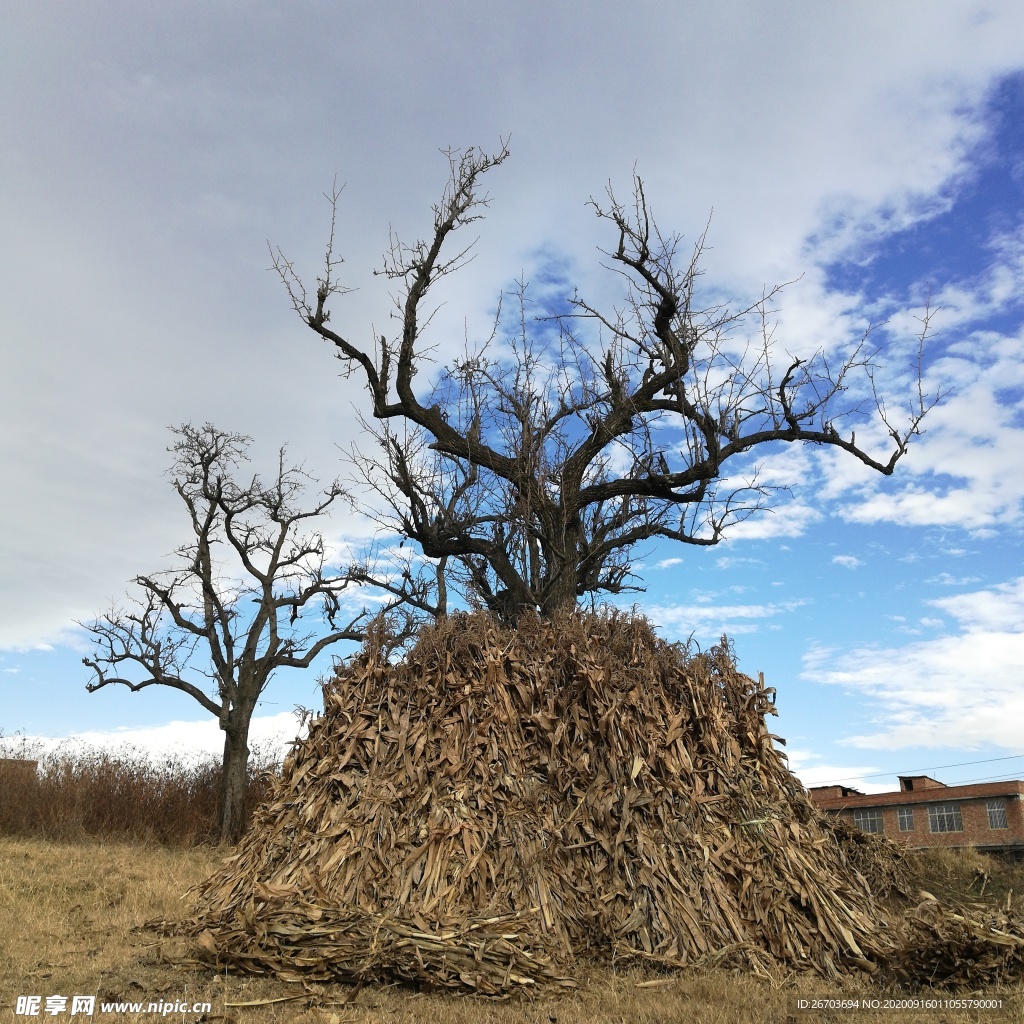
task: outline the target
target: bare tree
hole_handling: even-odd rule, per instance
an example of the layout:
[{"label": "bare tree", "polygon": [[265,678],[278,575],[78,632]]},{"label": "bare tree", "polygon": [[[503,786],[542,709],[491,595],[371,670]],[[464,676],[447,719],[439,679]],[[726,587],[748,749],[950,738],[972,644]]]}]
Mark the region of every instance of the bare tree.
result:
[{"label": "bare tree", "polygon": [[[701,308],[696,295],[704,237],[681,259],[679,235],[662,235],[651,216],[641,178],[634,177],[632,202],[622,205],[609,188],[606,203],[590,202],[596,215],[611,226],[615,244],[605,255],[626,284],[623,308],[606,312],[576,294],[560,312],[531,319],[525,281],[515,292],[518,325],[510,332],[500,309],[490,338],[453,362],[427,390],[414,388],[424,356],[423,334],[433,314],[424,307],[432,286],[467,263],[471,246],[452,245],[451,236],[480,217],[490,199],[480,192],[480,178],[509,155],[505,146],[493,157],[474,149],[449,152],[450,177],[442,199],[434,208],[432,238],[407,246],[393,236],[383,273],[402,284],[396,302],[399,337],[374,337],[362,345],[331,327],[330,299],[347,291],[338,284],[334,242],[339,191],[333,193],[330,237],[314,300],[280,250],[273,262],[305,324],[336,348],[348,372],[361,372],[371,397],[377,453],[355,452],[354,463],[366,482],[385,499],[382,520],[417,542],[426,557],[447,563],[448,573],[471,598],[510,620],[529,607],[547,615],[587,597],[639,588],[629,568],[636,544],[661,537],[696,545],[717,545],[730,525],[770,507],[773,489],[760,483],[755,457],[794,442],[840,449],[878,473],[890,475],[940,395],[926,397],[921,387],[921,358],[928,313],[918,349],[916,390],[900,423],[889,414],[875,382],[876,354],[868,350],[870,330],[835,364],[820,351],[805,357],[781,355],[770,324],[777,287],[745,309]],[[854,426],[878,442],[879,426],[889,449],[877,455],[855,439]]]},{"label": "bare tree", "polygon": [[[84,626],[93,636],[97,653],[82,660],[96,675],[89,692],[120,683],[134,692],[159,684],[186,693],[217,718],[224,735],[223,770],[220,816],[221,839],[230,842],[241,836],[249,752],[248,737],[253,711],[277,668],[307,668],[318,654],[342,640],[362,641],[373,616],[364,609],[341,625],[343,591],[362,582],[359,567],[331,574],[321,533],[299,534],[307,522],[323,515],[344,492],[337,482],[326,488],[313,506],[303,511],[296,504],[310,479],[301,467],[287,466],[285,449],[280,449],[276,477],[267,485],[256,475],[243,485],[236,478],[252,439],[205,424],[201,429],[188,424],[174,430],[172,483],[188,512],[194,537],[176,549],[178,567],[132,581],[142,592],[127,611],[116,608]],[[412,631],[411,614],[403,613],[392,626],[395,643]],[[404,601],[400,580],[376,614],[384,615]],[[302,629],[299,620],[305,611],[321,618],[315,627]]]}]

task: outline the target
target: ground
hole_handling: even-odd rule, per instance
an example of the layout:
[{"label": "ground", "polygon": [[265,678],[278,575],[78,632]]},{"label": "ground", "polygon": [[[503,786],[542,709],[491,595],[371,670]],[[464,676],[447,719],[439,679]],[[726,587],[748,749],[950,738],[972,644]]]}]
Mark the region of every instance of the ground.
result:
[{"label": "ground", "polygon": [[[221,976],[171,963],[187,952],[180,940],[164,938],[144,925],[156,919],[178,919],[187,912],[186,890],[210,873],[228,851],[211,848],[173,849],[152,845],[88,841],[56,843],[33,839],[0,838],[0,1003],[6,1020],[28,1021],[15,1013],[18,996],[69,996],[66,1012],[37,1018],[71,1022],[70,997],[77,994],[98,996],[93,1021],[108,1023],[158,1019],[335,1024],[362,1022],[533,1022],[555,1024],[594,1022],[690,1022],[694,1024],[760,1024],[809,1021],[991,1022],[1024,1021],[1024,985],[1003,986],[963,997],[1002,1004],[995,1008],[862,1009],[864,999],[944,1000],[950,993],[900,993],[867,979],[836,986],[805,976],[769,982],[721,971],[662,976],[629,970],[593,969],[580,971],[580,987],[573,993],[503,1003],[463,996],[417,993],[395,987],[301,986],[264,978]],[[947,854],[924,866],[919,880],[943,897],[977,898],[983,879],[976,868],[990,871],[985,896],[1004,901],[1011,887],[1024,899],[1024,866],[1007,869],[981,858],[958,859]],[[857,1011],[798,1011],[795,1001],[816,996],[861,1001]],[[209,1014],[148,1011],[148,1003],[172,1004],[210,1002]],[[143,1011],[100,1012],[100,1002],[143,1002]]]}]

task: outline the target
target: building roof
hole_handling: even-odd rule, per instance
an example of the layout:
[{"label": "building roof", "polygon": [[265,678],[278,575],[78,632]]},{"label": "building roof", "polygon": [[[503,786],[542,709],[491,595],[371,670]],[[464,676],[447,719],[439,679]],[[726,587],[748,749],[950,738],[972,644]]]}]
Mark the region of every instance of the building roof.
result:
[{"label": "building roof", "polygon": [[945,784],[927,775],[902,775],[898,777],[900,785],[900,791],[919,791],[923,789],[948,788]]},{"label": "building roof", "polygon": [[[900,776],[901,790],[872,794],[863,794],[849,787],[834,786],[812,787],[809,792],[816,806],[824,810],[836,810],[842,808],[882,807],[941,802],[948,802],[956,800],[1024,796],[1024,780],[1015,780],[955,786],[948,786],[926,776]],[[914,780],[914,788],[903,788],[904,779]],[[927,779],[932,785],[917,785],[917,779]]]}]

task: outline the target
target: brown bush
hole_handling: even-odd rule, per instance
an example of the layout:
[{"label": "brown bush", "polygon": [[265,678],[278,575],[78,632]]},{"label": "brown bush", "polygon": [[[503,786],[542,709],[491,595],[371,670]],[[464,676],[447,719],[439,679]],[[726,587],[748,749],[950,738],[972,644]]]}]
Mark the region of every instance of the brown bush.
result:
[{"label": "brown bush", "polygon": [[[174,847],[216,843],[219,835],[218,817],[220,762],[212,757],[198,762],[175,757],[155,762],[142,751],[115,752],[98,748],[74,749],[63,747],[40,755],[22,740],[7,738],[0,743],[4,757],[0,759],[0,835],[31,836],[57,841],[71,841],[87,837],[158,843]],[[247,820],[266,794],[269,782],[266,768],[257,758],[250,773],[246,811]]]}]

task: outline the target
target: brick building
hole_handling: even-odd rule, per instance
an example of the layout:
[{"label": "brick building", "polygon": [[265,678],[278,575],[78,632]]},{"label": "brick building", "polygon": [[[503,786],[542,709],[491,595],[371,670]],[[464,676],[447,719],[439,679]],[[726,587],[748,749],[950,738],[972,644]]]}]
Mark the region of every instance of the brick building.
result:
[{"label": "brick building", "polygon": [[808,791],[814,803],[825,812],[839,815],[866,831],[880,833],[905,842],[912,848],[939,847],[974,847],[980,850],[1013,854],[1017,858],[1024,857],[1024,781],[1019,780],[955,786],[948,786],[930,777],[923,776],[899,776],[900,791],[866,795],[851,787],[837,786],[813,787]]}]

